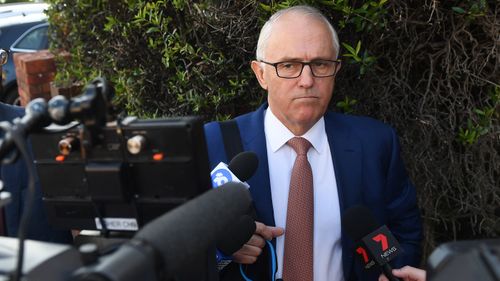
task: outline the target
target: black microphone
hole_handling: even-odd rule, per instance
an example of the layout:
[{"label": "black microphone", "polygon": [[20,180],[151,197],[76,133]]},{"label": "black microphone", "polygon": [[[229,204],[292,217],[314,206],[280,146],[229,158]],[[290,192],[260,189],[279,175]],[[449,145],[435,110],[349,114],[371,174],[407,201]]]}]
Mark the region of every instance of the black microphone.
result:
[{"label": "black microphone", "polygon": [[51,121],[48,112],[48,107],[46,101],[42,98],[36,98],[26,105],[25,115],[21,118],[14,119],[12,126],[8,121],[1,122],[0,126],[5,132],[3,140],[0,140],[0,158],[3,158],[14,146],[14,141],[15,135],[25,138],[31,132],[44,127],[50,125]]},{"label": "black microphone", "polygon": [[240,249],[252,236],[255,232],[256,226],[254,219],[249,215],[242,215],[232,223],[231,227],[217,239],[216,245],[217,249],[226,255],[231,255]]},{"label": "black microphone", "polygon": [[128,242],[123,245],[115,252],[108,256],[101,257],[97,265],[75,272],[76,280],[92,281],[96,280],[111,281],[162,280],[169,280],[174,276],[190,270],[190,261],[202,255],[207,253],[207,249],[213,245],[218,237],[233,227],[231,223],[238,217],[242,216],[248,209],[251,203],[251,199],[247,189],[242,183],[228,183],[218,188],[210,190],[152,221],[145,226]]},{"label": "black microphone", "polygon": [[[255,215],[255,211],[252,206],[250,206],[247,214],[240,217],[235,220],[232,228],[221,236],[216,243],[217,249],[226,255],[231,255],[242,247],[251,237],[255,233],[256,225],[254,219]],[[258,164],[258,157],[254,152],[246,151],[238,154],[232,159],[228,165],[228,169],[240,180],[243,182],[248,180],[256,171]]]},{"label": "black microphone", "polygon": [[240,153],[235,156],[231,160],[228,165],[229,170],[241,181],[244,182],[253,176],[258,166],[258,158],[255,152],[250,151],[246,151]]},{"label": "black microphone", "polygon": [[347,210],[342,217],[342,228],[349,237],[354,240],[356,244],[355,248],[357,255],[360,259],[366,270],[370,269],[375,265],[381,267],[384,274],[391,281],[402,281],[392,274],[392,269],[389,262],[403,251],[402,250],[397,240],[386,226],[378,224],[372,215],[371,211],[367,208],[363,206],[354,206]]},{"label": "black microphone", "polygon": [[[258,167],[259,160],[257,154],[251,151],[245,151],[240,153],[233,157],[228,165],[228,168],[240,181],[245,182],[252,177],[255,173]],[[254,221],[256,217],[256,212],[252,204],[248,213]],[[245,226],[241,224],[248,223],[248,218],[246,219],[240,219],[240,226],[244,229],[249,229],[249,225]],[[246,242],[252,236],[250,235],[247,240],[243,241]],[[238,236],[242,239],[244,237]],[[247,185],[248,189],[250,187]]]},{"label": "black microphone", "polygon": [[244,182],[250,178],[255,172],[257,168],[258,164],[258,160],[257,155],[253,152],[248,151],[246,152],[242,152],[233,157],[229,165],[225,164],[224,162],[220,162],[211,172],[212,186],[215,188],[224,184],[225,183],[233,181],[236,182]]}]

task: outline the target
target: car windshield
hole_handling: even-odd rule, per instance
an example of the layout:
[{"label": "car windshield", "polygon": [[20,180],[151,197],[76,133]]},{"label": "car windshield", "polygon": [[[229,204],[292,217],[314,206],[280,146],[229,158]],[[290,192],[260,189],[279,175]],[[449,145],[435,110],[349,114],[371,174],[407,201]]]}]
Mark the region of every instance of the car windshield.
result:
[{"label": "car windshield", "polygon": [[48,48],[47,33],[48,25],[43,25],[41,26],[37,26],[30,30],[26,33],[16,42],[14,44],[10,49],[18,51],[21,50],[28,51],[30,50],[35,51]]},{"label": "car windshield", "polygon": [[34,22],[18,24],[13,25],[12,22],[10,26],[1,26],[0,24],[0,48],[7,49],[13,44],[15,40],[21,36],[24,32],[33,26],[45,22],[43,21],[38,21]]}]

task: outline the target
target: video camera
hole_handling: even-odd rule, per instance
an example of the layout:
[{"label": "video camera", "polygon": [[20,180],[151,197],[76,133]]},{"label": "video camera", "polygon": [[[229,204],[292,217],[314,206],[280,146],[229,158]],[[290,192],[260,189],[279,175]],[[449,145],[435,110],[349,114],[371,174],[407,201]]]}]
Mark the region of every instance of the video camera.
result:
[{"label": "video camera", "polygon": [[52,125],[32,133],[31,138],[34,155],[34,160],[42,189],[43,199],[49,221],[55,227],[66,229],[94,229],[104,231],[137,231],[142,225],[197,196],[210,188],[209,167],[201,117],[184,117],[164,119],[143,120],[132,117],[110,121],[112,88],[102,79],[97,79],[88,85],[83,95],[70,101],[59,95],[48,102],[48,112],[53,122],[60,125]]},{"label": "video camera", "polygon": [[[247,189],[237,184],[212,190],[202,119],[198,117],[181,117],[149,120],[132,117],[115,117],[111,101],[114,91],[104,78],[96,78],[86,87],[82,95],[71,99],[60,96],[52,98],[48,103],[41,99],[35,99],[28,104],[25,116],[10,123],[1,121],[0,126],[6,133],[0,141],[0,158],[14,159],[19,150],[25,159],[27,154],[20,150],[20,141],[30,136],[34,161],[42,191],[42,197],[50,225],[64,229],[99,230],[104,237],[117,233],[127,238],[119,248],[111,254],[100,256],[100,252],[93,249],[89,255],[84,249],[77,250],[67,246],[28,241],[26,252],[28,256],[26,267],[18,264],[14,279],[19,281],[21,274],[32,280],[41,280],[39,270],[45,271],[52,280],[66,280],[71,276],[79,276],[74,280],[134,280],[134,275],[149,271],[152,280],[169,280],[174,277],[184,280],[217,280],[217,275],[210,269],[215,269],[215,242],[250,206],[250,197]],[[1,253],[0,280],[4,274],[15,269],[13,248],[6,249],[2,245],[12,245],[12,238],[1,238],[0,243]],[[45,257],[33,252],[37,247],[44,248]],[[23,239],[20,234],[19,253],[23,251]]]}]

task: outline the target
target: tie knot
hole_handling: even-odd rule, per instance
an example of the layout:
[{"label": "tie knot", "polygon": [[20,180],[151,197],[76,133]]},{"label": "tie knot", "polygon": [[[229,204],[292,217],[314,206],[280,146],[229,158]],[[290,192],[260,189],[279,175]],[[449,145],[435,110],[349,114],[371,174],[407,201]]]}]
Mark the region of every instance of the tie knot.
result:
[{"label": "tie knot", "polygon": [[294,137],[288,141],[287,144],[294,149],[298,156],[299,155],[306,155],[308,151],[311,146],[311,144],[307,139],[300,137]]}]

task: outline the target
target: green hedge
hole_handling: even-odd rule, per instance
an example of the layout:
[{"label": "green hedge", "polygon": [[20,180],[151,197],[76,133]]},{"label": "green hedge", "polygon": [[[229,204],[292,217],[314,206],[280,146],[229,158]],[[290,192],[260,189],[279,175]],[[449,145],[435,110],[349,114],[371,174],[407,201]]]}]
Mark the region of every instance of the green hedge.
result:
[{"label": "green hedge", "polygon": [[277,9],[297,4],[310,4],[322,10],[337,27],[343,48],[341,52],[344,63],[338,77],[332,108],[349,113],[373,116],[395,126],[401,137],[404,157],[413,180],[416,184],[426,228],[425,251],[426,256],[438,244],[448,240],[498,237],[500,232],[499,208],[500,204],[499,108],[500,92],[500,63],[498,29],[499,2],[494,0],[430,1],[384,0],[349,1],[345,0],[273,1],[240,0],[230,1],[203,0],[143,1],[77,1],[49,0],[52,5],[49,11],[52,49],[70,51],[72,60],[59,60],[57,80],[86,82],[99,75],[103,75],[113,82],[117,91],[116,105],[129,114],[148,117],[195,114],[207,116],[207,120],[228,118],[255,108],[266,99],[251,71],[249,63],[253,59],[259,30],[264,21]]}]

